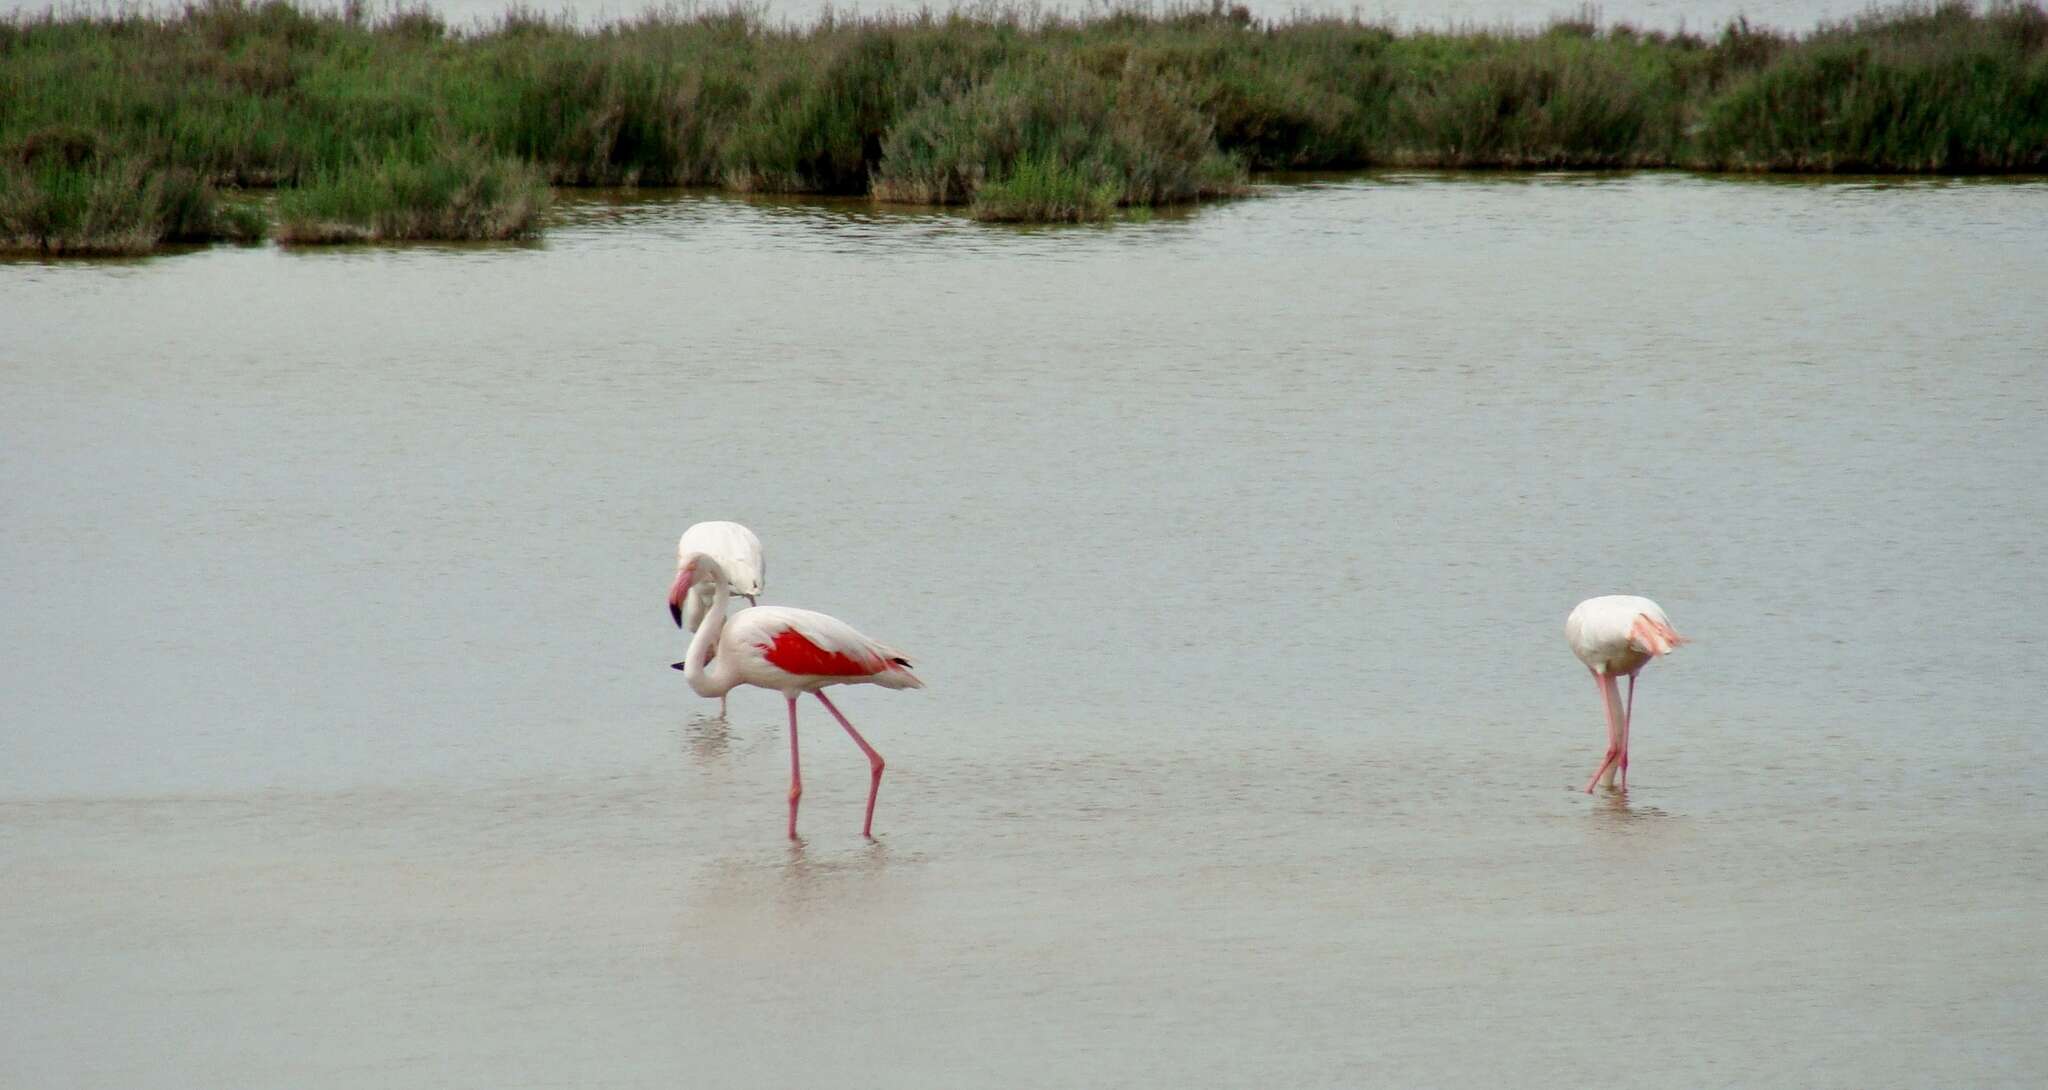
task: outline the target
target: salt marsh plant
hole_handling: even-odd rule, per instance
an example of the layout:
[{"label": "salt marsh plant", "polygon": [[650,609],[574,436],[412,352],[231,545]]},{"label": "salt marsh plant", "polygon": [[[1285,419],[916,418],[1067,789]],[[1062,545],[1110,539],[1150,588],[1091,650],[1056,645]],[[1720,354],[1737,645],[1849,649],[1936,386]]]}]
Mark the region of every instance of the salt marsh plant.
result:
[{"label": "salt marsh plant", "polygon": [[[1574,19],[1541,29],[1397,33],[1353,19],[1256,20],[1240,9],[1109,10],[1078,18],[1023,8],[826,20],[804,27],[769,25],[755,9],[661,14],[585,29],[515,10],[492,26],[457,32],[417,10],[368,19],[359,5],[323,13],[277,0],[205,0],[172,13],[18,14],[0,22],[0,151],[0,223],[12,248],[124,250],[245,230],[250,220],[214,198],[219,187],[279,188],[282,238],[512,237],[538,229],[546,184],[695,185],[964,205],[986,219],[1071,220],[1234,193],[1252,171],[1373,166],[1958,172],[2048,172],[2048,18],[2038,3],[1894,8],[1795,36],[1736,22],[1714,36],[1656,33]],[[51,132],[92,132],[95,154],[60,169],[18,151]]]}]

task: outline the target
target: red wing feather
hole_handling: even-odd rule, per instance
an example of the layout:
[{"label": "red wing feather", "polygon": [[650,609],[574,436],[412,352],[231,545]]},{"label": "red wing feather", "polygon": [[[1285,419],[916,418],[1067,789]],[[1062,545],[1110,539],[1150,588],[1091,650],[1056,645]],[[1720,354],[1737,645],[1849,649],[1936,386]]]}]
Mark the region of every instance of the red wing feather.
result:
[{"label": "red wing feather", "polygon": [[866,676],[880,672],[884,665],[878,660],[865,663],[847,654],[823,649],[796,630],[786,628],[777,633],[771,644],[762,645],[764,656],[769,663],[792,674],[818,676]]}]

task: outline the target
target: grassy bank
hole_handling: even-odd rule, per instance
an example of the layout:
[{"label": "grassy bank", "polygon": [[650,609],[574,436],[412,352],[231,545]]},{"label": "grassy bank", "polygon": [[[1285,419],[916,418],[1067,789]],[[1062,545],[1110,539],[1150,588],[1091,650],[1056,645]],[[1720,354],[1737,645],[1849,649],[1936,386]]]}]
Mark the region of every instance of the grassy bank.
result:
[{"label": "grassy bank", "polygon": [[464,146],[414,158],[400,155],[308,177],[281,197],[277,237],[288,244],[434,239],[449,240],[489,240],[537,235],[548,196],[545,180],[532,166]]},{"label": "grassy bank", "polygon": [[168,243],[261,238],[265,226],[262,215],[249,207],[224,204],[213,186],[193,170],[117,150],[86,130],[53,126],[14,141],[0,167],[0,252],[38,252],[69,255],[146,253]]},{"label": "grassy bank", "polygon": [[[866,19],[790,30],[743,11],[656,17],[585,31],[514,13],[487,30],[456,34],[430,14],[317,13],[278,3],[213,0],[175,15],[21,15],[0,24],[0,248],[125,249],[248,231],[247,218],[218,214],[220,188],[280,186],[281,237],[291,240],[517,236],[537,230],[546,185],[708,185],[755,191],[873,194],[877,199],[962,204],[986,219],[1070,220],[1237,191],[1251,169],[1400,165],[1517,168],[1669,166],[1717,171],[2048,172],[2048,17],[2039,5],[1894,9],[1793,38],[1737,24],[1703,37],[1565,22],[1539,32],[1396,33],[1351,20],[1310,19],[1264,24],[1224,9],[1075,19],[1012,14]],[[48,150],[91,132],[89,155]]]}]

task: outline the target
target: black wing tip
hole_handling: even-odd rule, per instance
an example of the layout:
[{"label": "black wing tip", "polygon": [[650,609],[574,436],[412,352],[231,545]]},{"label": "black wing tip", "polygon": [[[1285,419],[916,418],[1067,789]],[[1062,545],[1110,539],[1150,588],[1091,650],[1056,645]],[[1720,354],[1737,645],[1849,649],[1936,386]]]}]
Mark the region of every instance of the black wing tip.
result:
[{"label": "black wing tip", "polygon": [[908,669],[914,668],[913,666],[907,659],[900,657],[896,657],[889,660],[892,664]]}]

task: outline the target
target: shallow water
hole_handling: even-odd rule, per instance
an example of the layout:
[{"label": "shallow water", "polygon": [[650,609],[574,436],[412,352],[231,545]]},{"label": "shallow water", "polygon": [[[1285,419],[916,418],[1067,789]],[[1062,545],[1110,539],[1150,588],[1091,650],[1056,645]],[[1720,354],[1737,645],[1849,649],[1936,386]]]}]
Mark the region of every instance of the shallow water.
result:
[{"label": "shallow water", "polygon": [[[2045,1066],[2048,746],[2037,723],[2048,615],[2042,568],[2048,184],[1383,174],[1271,188],[1260,198],[1100,228],[1013,230],[860,203],[570,194],[544,244],[297,252],[223,247],[135,262],[0,265],[0,642],[10,673],[0,752],[0,994],[0,1086],[677,1086],[2029,1085]],[[770,601],[828,610],[911,653],[927,691],[842,690],[841,706],[890,759],[871,845],[858,837],[866,765],[813,702],[805,711],[803,843],[781,840],[787,761],[780,699],[743,691],[722,722],[667,667],[684,649],[662,602],[683,525],[739,517],[767,541]],[[1615,589],[1654,595],[1695,643],[1644,673],[1628,796],[1576,794],[1605,740],[1597,696],[1560,636],[1571,603]]]}]

